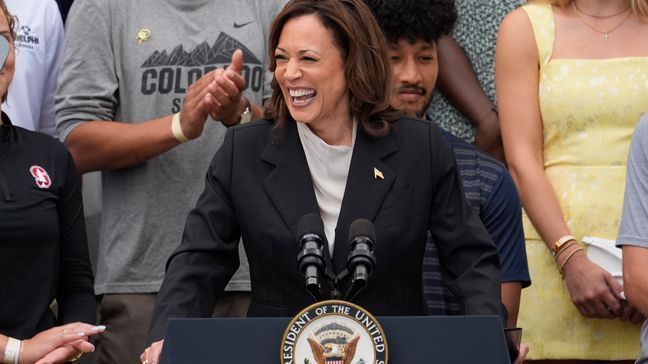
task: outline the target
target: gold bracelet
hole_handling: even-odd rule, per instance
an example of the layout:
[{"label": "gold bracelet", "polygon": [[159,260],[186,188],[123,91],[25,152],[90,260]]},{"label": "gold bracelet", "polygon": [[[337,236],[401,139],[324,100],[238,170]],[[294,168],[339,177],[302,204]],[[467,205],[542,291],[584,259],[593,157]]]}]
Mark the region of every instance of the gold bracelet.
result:
[{"label": "gold bracelet", "polygon": [[79,354],[73,358],[68,360],[70,362],[74,362],[81,358],[83,354],[83,352],[79,352]]},{"label": "gold bracelet", "polygon": [[564,247],[564,244],[568,242],[576,239],[574,236],[570,235],[565,235],[561,237],[553,244],[553,245],[551,249],[554,256],[556,256],[559,251]]},{"label": "gold bracelet", "polygon": [[570,247],[575,246],[580,246],[580,245],[577,240],[573,240],[566,243],[554,256],[554,258],[557,262],[560,255],[569,250]]},{"label": "gold bracelet", "polygon": [[581,247],[578,247],[578,248],[571,252],[560,265],[559,267],[559,271],[562,277],[563,273],[563,269],[566,264],[574,255],[576,253],[579,251],[583,251],[585,250]]}]

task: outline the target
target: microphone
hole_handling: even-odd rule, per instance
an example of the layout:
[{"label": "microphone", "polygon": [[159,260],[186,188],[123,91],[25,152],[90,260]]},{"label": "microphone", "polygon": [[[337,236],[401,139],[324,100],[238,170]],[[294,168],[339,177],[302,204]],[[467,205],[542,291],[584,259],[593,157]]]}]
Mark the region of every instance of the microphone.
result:
[{"label": "microphone", "polygon": [[322,219],[318,214],[311,213],[301,217],[298,223],[299,249],[301,250],[297,257],[298,268],[305,275],[306,289],[316,301],[321,301],[320,284],[319,278],[322,272],[324,272],[325,265],[323,255],[323,246],[326,241]]},{"label": "microphone", "polygon": [[373,272],[376,260],[373,251],[373,247],[376,239],[375,229],[373,223],[365,218],[354,220],[349,229],[350,252],[347,263],[347,267],[352,274],[352,285],[347,295],[347,300],[351,300],[356,294],[366,286],[368,279]]}]

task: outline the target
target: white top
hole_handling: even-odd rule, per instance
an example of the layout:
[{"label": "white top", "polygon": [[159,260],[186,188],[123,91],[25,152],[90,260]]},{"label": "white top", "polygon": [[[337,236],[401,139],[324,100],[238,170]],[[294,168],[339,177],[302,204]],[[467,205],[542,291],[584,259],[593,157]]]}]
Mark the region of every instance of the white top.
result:
[{"label": "white top", "polygon": [[297,122],[298,133],[304,150],[310,173],[313,181],[315,194],[323,222],[330,255],[332,258],[334,251],[335,231],[346,186],[357,130],[357,123],[354,119],[352,137],[352,146],[339,146],[329,145],[320,138],[305,124]]},{"label": "white top", "polygon": [[64,29],[62,19],[57,5],[54,0],[6,0],[6,4],[10,13],[18,17],[17,37],[15,41],[16,52],[15,71],[12,83],[9,88],[7,101],[2,105],[2,111],[6,112],[14,125],[56,136],[54,99],[57,83],[57,79],[63,48]]}]

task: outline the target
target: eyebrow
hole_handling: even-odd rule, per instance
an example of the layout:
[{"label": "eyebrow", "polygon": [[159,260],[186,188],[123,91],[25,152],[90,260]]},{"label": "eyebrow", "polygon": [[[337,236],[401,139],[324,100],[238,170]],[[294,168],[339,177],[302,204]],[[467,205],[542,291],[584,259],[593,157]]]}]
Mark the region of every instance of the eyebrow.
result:
[{"label": "eyebrow", "polygon": [[[316,54],[320,54],[320,52],[310,49],[302,49],[297,52],[301,55],[307,52],[312,52]],[[276,49],[281,51],[284,52],[288,53],[286,50],[278,46],[277,45]]]}]

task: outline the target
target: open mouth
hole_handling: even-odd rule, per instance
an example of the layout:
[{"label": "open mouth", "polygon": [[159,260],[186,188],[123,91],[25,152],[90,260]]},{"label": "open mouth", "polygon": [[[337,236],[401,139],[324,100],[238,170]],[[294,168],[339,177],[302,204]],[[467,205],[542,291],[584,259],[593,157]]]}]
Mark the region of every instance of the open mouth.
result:
[{"label": "open mouth", "polygon": [[293,104],[299,106],[305,105],[309,103],[313,100],[317,93],[314,89],[301,89],[289,89],[290,96],[292,97]]}]

